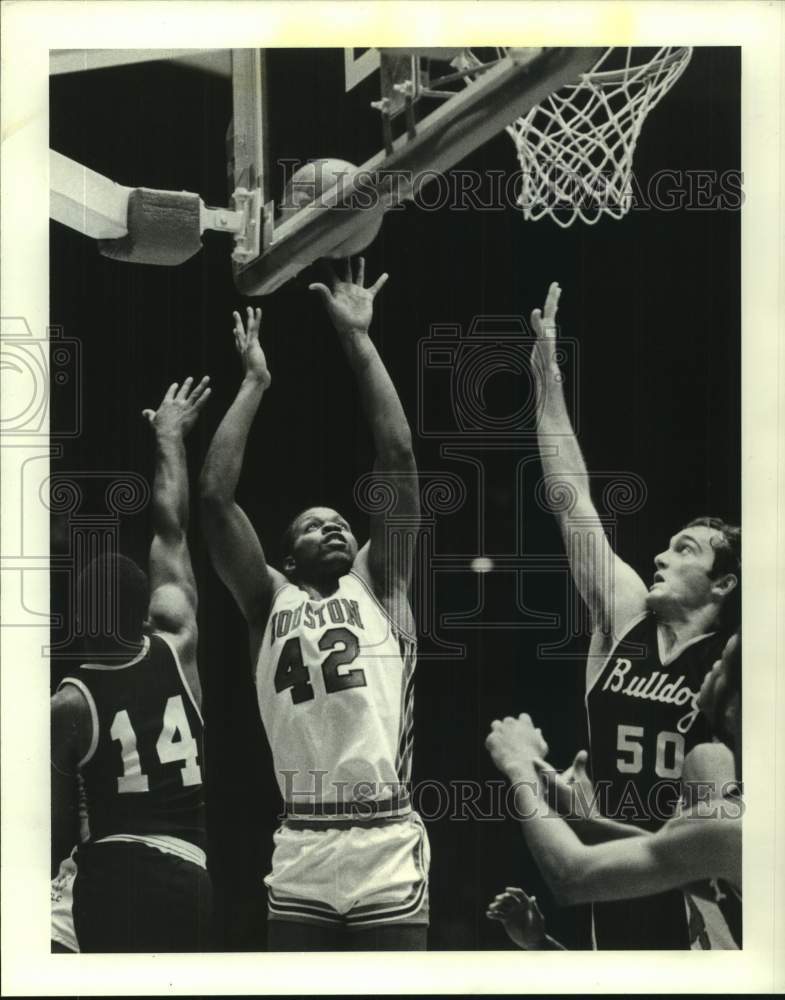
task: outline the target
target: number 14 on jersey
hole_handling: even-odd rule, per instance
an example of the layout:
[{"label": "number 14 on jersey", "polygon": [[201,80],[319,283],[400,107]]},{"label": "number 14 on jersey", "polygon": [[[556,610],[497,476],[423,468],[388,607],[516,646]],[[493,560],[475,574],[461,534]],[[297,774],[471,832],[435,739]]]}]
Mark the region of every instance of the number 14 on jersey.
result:
[{"label": "number 14 on jersey", "polygon": [[[156,743],[156,749],[160,762],[164,764],[182,761],[181,776],[183,786],[199,785],[203,780],[198,760],[198,743],[191,733],[181,694],[169,698],[164,709],[162,730]],[[123,774],[117,780],[117,793],[140,793],[149,791],[149,778],[142,771],[137,745],[137,737],[126,709],[116,712],[110,731],[111,739],[119,742],[122,756]]]}]

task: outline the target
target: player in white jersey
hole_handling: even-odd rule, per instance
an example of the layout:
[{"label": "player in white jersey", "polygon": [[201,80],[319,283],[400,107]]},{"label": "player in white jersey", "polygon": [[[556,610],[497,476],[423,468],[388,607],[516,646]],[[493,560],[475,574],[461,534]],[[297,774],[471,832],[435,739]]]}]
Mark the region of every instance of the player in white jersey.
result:
[{"label": "player in white jersey", "polygon": [[[697,702],[721,742],[696,746],[684,763],[685,797],[678,814],[655,833],[600,818],[589,825],[570,825],[551,809],[540,792],[540,781],[559,782],[542,759],[547,753],[546,743],[527,715],[493,722],[487,745],[495,762],[515,786],[516,818],[521,820],[526,841],[557,901],[564,905],[609,900],[640,898],[671,888],[683,889],[682,907],[690,930],[690,946],[694,949],[735,949],[741,947],[741,845],[743,808],[737,784],[741,776],[741,660],[739,636],[733,635],[701,687]],[[520,901],[510,900],[510,889],[493,902],[488,915],[515,926],[515,910],[524,911]],[[566,797],[569,790],[561,784],[556,793]],[[560,812],[569,812],[569,803],[562,802]],[[604,842],[585,842],[589,836],[598,840],[604,835]]]},{"label": "player in white jersey", "polygon": [[[271,872],[268,876],[268,950],[424,950],[428,919],[427,896],[428,843],[421,820],[411,809],[408,790],[412,747],[412,679],[416,652],[413,618],[407,596],[411,570],[409,551],[388,552],[385,514],[371,516],[369,541],[360,549],[347,521],[330,507],[312,507],[296,517],[286,532],[282,573],[268,565],[255,530],[235,499],[248,432],[271,378],[259,340],[260,310],[247,309],[247,327],[235,312],[234,340],[245,371],[239,391],[215,435],[205,461],[201,484],[205,530],[213,563],[246,617],[258,700],[287,816],[277,832]],[[364,288],[364,261],[358,258],[354,275],[347,260],[340,276],[330,270],[330,283],[310,286],[322,298],[357,382],[376,451],[375,470],[396,493],[395,515],[415,532],[419,518],[419,491],[410,431],[395,388],[369,336],[373,300],[388,276],[382,275],[371,288]]]}]

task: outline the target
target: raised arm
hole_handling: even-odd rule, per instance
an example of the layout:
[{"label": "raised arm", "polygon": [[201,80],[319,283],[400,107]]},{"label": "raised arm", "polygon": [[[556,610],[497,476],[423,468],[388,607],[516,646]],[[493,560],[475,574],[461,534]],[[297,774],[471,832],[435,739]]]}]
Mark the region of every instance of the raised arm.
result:
[{"label": "raised arm", "polygon": [[741,822],[717,816],[691,816],[671,821],[655,834],[645,834],[594,845],[584,845],[567,823],[550,808],[539,784],[535,761],[547,753],[547,745],[527,714],[494,722],[486,744],[497,767],[503,771],[514,787],[515,815],[520,821],[527,844],[557,902],[564,905],[640,897],[683,886],[698,880],[721,877],[738,884],[740,872],[741,844]]},{"label": "raised arm", "polygon": [[233,595],[249,626],[253,646],[260,640],[274,590],[285,581],[284,576],[268,567],[260,541],[249,519],[237,503],[235,497],[249,432],[263,396],[271,383],[271,378],[259,340],[261,310],[247,308],[247,330],[238,312],[234,313],[234,340],[243,368],[243,378],[236,396],[213,437],[201,474],[200,491],[204,528],[211,558],[219,576]]},{"label": "raised arm", "polygon": [[555,281],[549,289],[544,309],[532,311],[531,322],[536,338],[533,356],[538,407],[538,445],[549,494],[557,496],[565,492],[576,495],[575,502],[568,509],[555,511],[560,527],[574,581],[589,610],[593,632],[619,634],[625,624],[645,609],[646,587],[635,571],[613,552],[591,498],[589,475],[567,411],[563,387],[563,378],[556,360],[556,316],[561,289]]},{"label": "raised arm", "polygon": [[[354,277],[349,259],[343,262],[340,276],[329,269],[329,285],[315,283],[308,287],[320,294],[357,381],[363,408],[371,430],[376,454],[374,470],[394,486],[397,498],[396,517],[405,517],[411,530],[415,530],[419,522],[419,492],[411,432],[401,403],[391,379],[369,335],[374,299],[387,280],[387,274],[382,274],[370,288],[364,288],[364,258],[356,259]],[[394,560],[387,551],[387,528],[385,514],[371,516],[369,544],[358,555],[356,566],[358,572],[368,574],[375,592],[385,601],[406,595],[412,571],[412,553],[402,546]]]},{"label": "raised arm", "polygon": [[189,513],[189,491],[185,444],[185,438],[194,425],[210,394],[207,376],[193,388],[193,379],[188,377],[180,387],[176,382],[170,386],[157,410],[146,409],[143,413],[155,433],[156,449],[156,464],[153,487],[153,535],[149,559],[150,591],[149,620],[155,630],[169,635],[176,647],[195,697],[202,699],[196,661],[197,627],[196,621],[197,592],[187,540]]}]

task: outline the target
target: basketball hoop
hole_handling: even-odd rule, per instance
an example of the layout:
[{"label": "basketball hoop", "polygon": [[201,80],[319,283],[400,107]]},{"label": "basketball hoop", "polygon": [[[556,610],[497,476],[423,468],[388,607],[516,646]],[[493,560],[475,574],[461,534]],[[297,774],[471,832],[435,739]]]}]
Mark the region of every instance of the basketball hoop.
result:
[{"label": "basketball hoop", "polygon": [[[578,218],[591,225],[606,215],[619,220],[627,214],[632,204],[632,166],[634,153],[645,118],[678,79],[691,59],[691,47],[665,47],[657,49],[608,48],[592,69],[580,77],[578,83],[561,88],[507,127],[517,149],[522,175],[522,188],[518,201],[526,220],[538,220],[549,215],[561,228],[567,228]],[[467,66],[484,64],[468,49],[458,58]]]}]

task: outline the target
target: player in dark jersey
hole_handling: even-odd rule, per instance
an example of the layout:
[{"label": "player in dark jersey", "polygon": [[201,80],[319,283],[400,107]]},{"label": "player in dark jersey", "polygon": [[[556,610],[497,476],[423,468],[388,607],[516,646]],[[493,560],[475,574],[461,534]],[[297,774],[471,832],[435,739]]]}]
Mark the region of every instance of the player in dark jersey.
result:
[{"label": "player in dark jersey", "polygon": [[[683,917],[689,913],[690,945],[694,948],[741,948],[741,876],[742,808],[737,785],[741,778],[741,666],[739,637],[735,634],[726,644],[720,658],[706,677],[695,701],[719,742],[702,744],[691,751],[684,765],[685,797],[678,812],[654,834],[633,825],[600,818],[588,825],[571,825],[550,808],[546,796],[540,796],[540,780],[556,785],[557,797],[569,797],[569,790],[543,761],[548,749],[542,735],[527,715],[494,722],[486,744],[494,760],[515,786],[515,806],[529,847],[557,901],[564,905],[635,898],[679,886]],[[520,890],[508,890],[495,898],[487,915],[503,921],[514,941],[523,947],[547,947],[542,918],[532,921],[530,902]],[[583,838],[605,839],[600,843],[585,843]],[[569,802],[561,802],[563,812],[569,808]]]},{"label": "player in dark jersey", "polygon": [[[739,620],[741,599],[740,530],[715,518],[696,518],[673,536],[665,550],[655,557],[655,574],[650,587],[612,550],[591,498],[588,473],[567,412],[559,367],[555,360],[557,307],[561,289],[551,284],[543,312],[534,310],[531,323],[537,336],[534,356],[540,414],[538,436],[544,475],[554,496],[564,484],[575,502],[557,513],[574,581],[590,613],[592,632],[587,668],[587,709],[590,739],[590,775],[607,816],[655,830],[666,820],[679,796],[683,761],[690,749],[708,738],[707,724],[699,715],[695,701],[704,677]],[[594,940],[598,948],[687,948],[689,943],[681,896],[675,893],[641,901],[598,905],[593,912]]]},{"label": "player in dark jersey", "polygon": [[155,434],[157,454],[153,494],[154,535],[149,556],[150,580],[134,562],[120,555],[98,556],[79,577],[81,633],[88,636],[84,664],[61,682],[51,704],[52,806],[53,871],[60,867],[52,885],[52,950],[95,952],[151,952],[207,950],[211,892],[205,857],[204,749],[200,682],[197,667],[197,592],[187,544],[188,482],[184,440],[210,393],[206,377],[193,389],[191,379],[170,387],[157,411],[143,411]]},{"label": "player in dark jersey", "polygon": [[[269,565],[257,534],[235,497],[249,431],[271,377],[259,340],[260,310],[248,309],[246,326],[235,312],[234,340],[244,368],[240,390],[213,437],[202,475],[203,522],[213,563],[246,618],[258,701],[287,815],[277,832],[268,889],[268,948],[273,951],[354,950],[424,950],[428,923],[427,873],[429,854],[424,826],[411,807],[407,784],[413,740],[412,697],[415,645],[413,614],[408,602],[412,555],[406,543],[389,552],[385,512],[370,517],[370,540],[359,548],[347,521],[329,507],[312,507],[295,518],[287,532],[282,573]],[[310,286],[322,299],[356,381],[376,452],[375,471],[385,478],[385,489],[395,494],[395,513],[414,534],[419,520],[419,488],[409,426],[395,388],[369,335],[374,299],[388,276],[364,288],[364,258],[328,269],[329,283]]]}]

